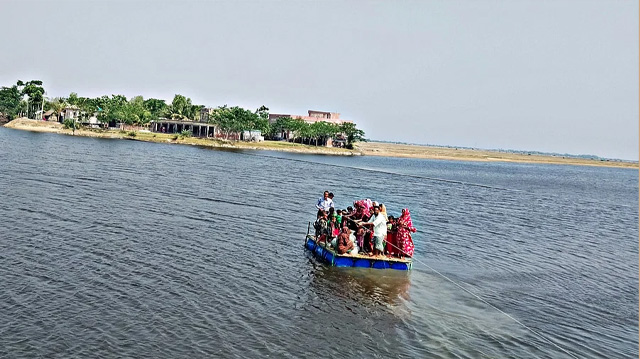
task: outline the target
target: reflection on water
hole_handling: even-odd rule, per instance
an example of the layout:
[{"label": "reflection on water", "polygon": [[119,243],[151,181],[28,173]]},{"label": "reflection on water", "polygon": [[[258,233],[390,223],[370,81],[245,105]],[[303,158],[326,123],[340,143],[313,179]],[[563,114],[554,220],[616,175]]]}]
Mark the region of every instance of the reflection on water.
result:
[{"label": "reflection on water", "polygon": [[410,278],[409,271],[383,270],[376,270],[365,268],[340,268],[329,266],[319,263],[311,280],[311,288],[319,298],[328,298],[340,297],[354,301],[359,305],[368,307],[379,306],[388,306],[393,307],[402,305],[404,301],[410,300],[409,296]]}]

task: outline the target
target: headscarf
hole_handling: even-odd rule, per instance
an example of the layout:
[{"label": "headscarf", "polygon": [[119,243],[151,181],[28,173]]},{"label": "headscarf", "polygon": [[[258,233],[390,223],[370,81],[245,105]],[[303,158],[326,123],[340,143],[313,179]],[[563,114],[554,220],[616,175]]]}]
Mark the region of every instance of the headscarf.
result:
[{"label": "headscarf", "polygon": [[357,200],[359,201],[355,201],[356,209],[356,219],[361,219],[365,217],[366,215],[368,218],[370,211],[369,213],[369,208],[367,207],[366,200]]},{"label": "headscarf", "polygon": [[400,220],[406,225],[411,232],[416,232],[416,228],[414,227],[413,226],[411,217],[410,212],[408,208],[404,208],[404,213],[400,216]]},{"label": "headscarf", "polygon": [[380,204],[379,206],[380,210],[380,214],[381,212],[384,216],[386,221],[388,221],[388,215],[386,210],[386,206],[384,204]]},{"label": "headscarf", "polygon": [[[342,231],[341,229],[341,233],[344,233],[348,235],[349,236],[351,235],[351,231],[347,226],[343,226]],[[344,230],[346,227],[346,231]]]},{"label": "headscarf", "polygon": [[373,204],[371,200],[370,199],[366,199],[365,201],[364,199],[366,213],[370,213],[373,206]]}]

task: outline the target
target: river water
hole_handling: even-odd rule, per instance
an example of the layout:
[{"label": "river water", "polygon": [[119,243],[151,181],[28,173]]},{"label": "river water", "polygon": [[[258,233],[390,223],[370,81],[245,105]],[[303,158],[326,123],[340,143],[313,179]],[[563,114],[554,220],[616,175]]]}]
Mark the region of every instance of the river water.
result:
[{"label": "river water", "polygon": [[[0,357],[157,357],[246,357],[565,358],[615,358],[638,357],[638,170],[570,166],[463,162],[365,157],[336,157],[249,151],[223,151],[193,147],[34,133],[0,128]],[[407,272],[326,267],[304,251],[303,240],[318,197],[326,188],[335,193],[337,206],[344,209],[352,200],[368,197],[385,203],[391,215],[410,207],[417,231],[414,270]]]}]

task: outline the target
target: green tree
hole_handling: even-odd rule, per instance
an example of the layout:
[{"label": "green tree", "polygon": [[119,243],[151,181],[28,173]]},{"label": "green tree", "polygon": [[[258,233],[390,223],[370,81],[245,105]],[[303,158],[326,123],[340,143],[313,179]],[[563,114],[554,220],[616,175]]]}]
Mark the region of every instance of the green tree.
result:
[{"label": "green tree", "polygon": [[109,96],[103,95],[104,96],[93,98],[93,102],[95,106],[95,110],[97,113],[97,117],[98,121],[102,123],[105,126],[111,121],[110,116],[111,107],[110,104],[111,100]]},{"label": "green tree", "polygon": [[204,105],[193,105],[192,104],[189,118],[195,121],[199,121],[200,119],[202,109],[206,108],[205,107]]},{"label": "green tree", "polygon": [[229,134],[233,131],[238,127],[236,119],[231,109],[225,105],[219,107],[215,109],[209,118],[209,122],[215,124],[225,135],[225,139],[229,139]]},{"label": "green tree", "polygon": [[146,110],[149,111],[152,120],[157,120],[161,117],[167,112],[168,106],[164,100],[158,99],[150,98],[146,100],[145,99],[143,104]]},{"label": "green tree", "polygon": [[72,91],[66,101],[69,105],[76,106],[78,106],[80,101],[78,96],[77,93],[73,92]]},{"label": "green tree", "polygon": [[363,130],[356,128],[355,124],[351,122],[345,122],[340,125],[340,130],[346,137],[346,144],[347,148],[353,148],[353,144],[357,142],[366,142],[366,139],[364,137],[365,134]]},{"label": "green tree", "polygon": [[310,132],[315,141],[315,145],[318,145],[319,140],[322,140],[323,143],[329,139],[327,138],[334,137],[339,131],[339,127],[335,124],[323,121],[319,121],[310,125]]},{"label": "green tree", "polygon": [[0,113],[9,120],[11,120],[17,115],[20,110],[21,102],[22,99],[21,92],[18,87],[15,85],[10,87],[2,87],[0,90]]},{"label": "green tree", "polygon": [[135,96],[129,101],[123,104],[120,108],[117,114],[119,118],[124,123],[130,125],[137,125],[139,126],[147,124],[151,119],[151,113],[144,106],[144,101],[142,96]]},{"label": "green tree", "polygon": [[43,98],[45,90],[42,85],[42,81],[38,80],[34,80],[23,83],[19,80],[17,84],[20,88],[20,84],[24,85],[22,88],[22,95],[28,95],[28,103],[27,114],[31,113],[35,114],[36,111],[40,110],[43,103]]},{"label": "green tree", "polygon": [[144,104],[144,100],[142,96],[135,96],[129,102],[133,107],[136,117],[134,123],[140,126],[148,124],[152,120],[151,112],[145,108]]},{"label": "green tree", "polygon": [[309,125],[309,133],[308,133],[310,138],[315,140],[315,144],[317,147],[318,142],[318,138],[322,136],[323,126],[323,122],[319,121],[318,121]]},{"label": "green tree", "polygon": [[193,119],[193,111],[192,106],[191,99],[179,94],[176,94],[168,110],[168,117],[181,119],[186,118]]},{"label": "green tree", "polygon": [[[25,83],[19,79],[15,85],[10,87],[2,87],[0,90],[0,112],[5,116],[12,119],[21,112],[24,111],[27,115],[34,114],[42,108],[44,104],[44,95],[45,91],[40,80],[33,80]],[[23,101],[26,96],[27,100]]]},{"label": "green tree", "polygon": [[241,133],[245,131],[250,131],[250,137],[252,136],[251,131],[256,129],[259,119],[258,115],[248,110],[235,106],[230,108],[225,105],[214,110],[209,122],[213,123],[225,133],[225,138],[228,139],[231,133]]},{"label": "green tree", "polygon": [[255,130],[258,123],[259,117],[254,113],[248,110],[236,106],[231,108],[237,122],[237,128],[238,132],[242,132],[249,131],[249,137],[252,138],[253,136],[252,131]]},{"label": "green tree", "polygon": [[97,112],[97,107],[95,100],[91,98],[82,97],[78,97],[75,105],[79,108],[80,112],[80,118],[87,120]]},{"label": "green tree", "polygon": [[297,138],[301,138],[304,143],[304,138],[309,138],[311,134],[309,125],[305,121],[300,118],[294,118],[287,122],[286,130],[287,130],[293,133],[293,142]]},{"label": "green tree", "polygon": [[47,101],[45,108],[53,111],[53,113],[57,116],[59,116],[67,105],[64,98],[54,98],[53,100],[49,101]]},{"label": "green tree", "polygon": [[313,130],[309,124],[300,119],[300,123],[294,122],[298,119],[294,119],[292,123],[295,130],[293,130],[294,136],[294,143],[299,138],[301,143],[308,143],[313,136],[314,135]]},{"label": "green tree", "polygon": [[285,117],[278,117],[270,127],[270,134],[273,136],[277,135],[281,135],[282,133],[283,132],[291,129],[290,126],[293,120],[292,118],[288,116],[283,116]]},{"label": "green tree", "polygon": [[269,108],[263,105],[257,109],[256,109],[255,113],[257,116],[254,126],[256,130],[260,130],[263,136],[270,136],[272,133],[271,125],[269,121]]},{"label": "green tree", "polygon": [[99,98],[93,99],[98,113],[97,119],[104,124],[107,124],[112,122],[116,122],[120,120],[123,113],[123,109],[128,103],[126,96],[122,95],[113,95],[110,97],[105,95]]}]

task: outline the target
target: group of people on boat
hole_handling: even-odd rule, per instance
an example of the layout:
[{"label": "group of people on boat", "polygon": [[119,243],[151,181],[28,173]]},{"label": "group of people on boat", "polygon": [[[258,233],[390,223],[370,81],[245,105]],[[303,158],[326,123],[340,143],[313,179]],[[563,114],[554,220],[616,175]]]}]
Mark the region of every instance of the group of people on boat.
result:
[{"label": "group of people on boat", "polygon": [[316,240],[320,243],[329,243],[340,254],[367,254],[373,256],[383,256],[404,258],[413,256],[414,246],[411,234],[417,231],[413,225],[409,209],[403,209],[401,215],[397,217],[388,214],[386,207],[383,203],[378,203],[369,199],[354,201],[353,206],[349,206],[345,209],[336,209],[333,201],[334,195],[326,190],[316,203],[317,215],[314,225]]}]

